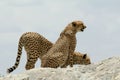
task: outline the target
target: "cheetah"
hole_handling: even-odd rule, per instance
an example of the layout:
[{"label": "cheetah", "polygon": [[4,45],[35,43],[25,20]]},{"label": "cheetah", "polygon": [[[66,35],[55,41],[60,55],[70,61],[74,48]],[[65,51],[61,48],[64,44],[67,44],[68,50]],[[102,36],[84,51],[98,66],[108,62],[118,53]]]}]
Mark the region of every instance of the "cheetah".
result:
[{"label": "cheetah", "polygon": [[27,32],[25,33],[20,37],[18,45],[18,50],[15,64],[11,68],[7,69],[7,73],[11,73],[13,71],[18,67],[20,60],[22,52],[22,48],[23,46],[27,54],[27,58],[26,67],[25,65],[26,70],[27,70],[31,69],[35,67],[35,64],[38,58],[42,59],[41,58],[42,56],[46,54],[48,50],[52,47],[53,43],[52,43],[45,38],[41,35],[39,33],[31,32]]},{"label": "cheetah", "polygon": [[[86,65],[91,64],[91,61],[88,55],[86,54],[85,54],[78,52],[74,52],[73,57],[73,64],[82,64]],[[68,63],[68,65],[69,65],[69,64]]]},{"label": "cheetah", "polygon": [[[46,54],[48,50],[52,47],[53,43],[49,41],[41,35],[39,33],[33,32],[26,32],[28,33],[24,33],[21,37],[19,41],[18,52],[18,56],[17,56],[15,65],[7,70],[8,73],[12,72],[14,70],[18,67],[20,59],[22,52],[21,53],[22,49],[22,46],[24,46],[27,53],[27,58],[28,56],[27,60],[28,58],[26,65],[26,70],[29,70],[30,68],[30,67],[27,66],[32,66],[34,67],[31,67],[31,69],[34,68],[35,63],[37,62],[35,62],[37,59],[37,58],[41,59],[42,56]],[[89,64],[91,63],[90,60],[89,56],[81,57],[85,55],[86,54],[82,54],[79,52],[74,52],[73,55],[73,64]],[[62,68],[64,68],[70,64],[68,63],[69,64],[65,64]],[[37,55],[38,55],[37,57],[32,57],[36,55]],[[38,51],[37,52],[36,54],[34,50]],[[39,45],[39,49],[35,47],[38,47]],[[31,64],[29,64],[30,62],[28,61],[31,61]],[[33,60],[35,58],[35,60],[35,61]],[[32,50],[30,49],[33,48]],[[33,59],[32,60],[31,60],[29,59]]]},{"label": "cheetah", "polygon": [[[76,64],[86,65],[91,64],[91,61],[88,55],[86,54],[85,54],[78,52],[74,52],[73,55],[73,62],[74,66]],[[71,63],[67,62],[69,63],[64,64],[61,68],[65,68]]]},{"label": "cheetah", "polygon": [[[39,33],[33,32],[27,32],[25,33],[20,37],[18,47],[18,52],[15,64],[11,68],[7,69],[7,72],[10,73],[16,69],[18,67],[20,60],[22,52],[22,47],[24,47],[27,54],[27,62],[25,67],[27,71],[28,70],[31,69],[35,67],[35,64],[38,58],[41,59],[43,55],[45,55],[48,51],[53,45],[53,43],[49,41],[41,35]],[[82,64],[80,63],[75,63],[73,60],[73,64]],[[80,58],[82,57],[78,55],[75,56],[78,56]],[[74,57],[72,58],[77,58],[75,57]],[[81,59],[77,59],[79,60]],[[80,61],[76,61],[78,62]]]},{"label": "cheetah", "polygon": [[73,67],[73,55],[76,45],[76,33],[80,31],[81,31],[83,32],[86,27],[83,23],[82,21],[74,21],[72,22],[66,26],[66,28],[61,32],[60,36],[56,42],[54,43],[56,44],[53,44],[52,48],[50,48],[46,55],[43,56],[41,62],[41,67],[49,67],[53,68],[62,67],[66,64],[70,63],[70,67]]}]

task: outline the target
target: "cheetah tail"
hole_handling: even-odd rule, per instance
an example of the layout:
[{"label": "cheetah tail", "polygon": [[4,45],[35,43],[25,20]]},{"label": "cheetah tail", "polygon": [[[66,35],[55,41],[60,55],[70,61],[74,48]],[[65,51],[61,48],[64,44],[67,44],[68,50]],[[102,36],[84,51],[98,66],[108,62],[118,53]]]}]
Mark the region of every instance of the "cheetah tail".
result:
[{"label": "cheetah tail", "polygon": [[14,65],[15,66],[10,67],[12,68],[7,69],[7,73],[11,73],[12,72],[18,67],[20,60],[22,52],[22,48],[23,46],[21,41],[20,39],[18,46],[18,51],[16,61]]}]

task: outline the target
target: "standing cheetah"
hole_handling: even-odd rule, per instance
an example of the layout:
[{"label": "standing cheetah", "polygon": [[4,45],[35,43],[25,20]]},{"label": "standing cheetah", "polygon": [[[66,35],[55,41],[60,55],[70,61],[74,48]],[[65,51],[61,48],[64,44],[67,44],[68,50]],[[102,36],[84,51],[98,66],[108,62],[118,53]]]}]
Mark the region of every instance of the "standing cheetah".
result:
[{"label": "standing cheetah", "polygon": [[45,38],[41,35],[37,33],[33,32],[29,32],[25,33],[20,37],[18,47],[18,51],[16,61],[14,65],[15,66],[13,66],[7,70],[8,73],[12,72],[14,70],[18,67],[20,60],[22,52],[22,47],[24,47],[27,54],[27,58],[26,67],[25,65],[26,70],[27,70],[31,69],[35,67],[35,64],[38,58],[40,58],[47,53],[48,50],[52,47],[53,43],[52,43]]},{"label": "standing cheetah", "polygon": [[47,53],[47,54],[42,57],[41,64],[42,67],[49,67],[54,68],[61,67],[65,64],[71,63],[70,64],[71,68],[73,65],[73,55],[76,45],[76,33],[80,31],[84,31],[84,30],[86,27],[83,23],[82,21],[75,21],[69,24],[68,25],[63,31],[60,35],[60,36],[54,45],[50,49]]}]

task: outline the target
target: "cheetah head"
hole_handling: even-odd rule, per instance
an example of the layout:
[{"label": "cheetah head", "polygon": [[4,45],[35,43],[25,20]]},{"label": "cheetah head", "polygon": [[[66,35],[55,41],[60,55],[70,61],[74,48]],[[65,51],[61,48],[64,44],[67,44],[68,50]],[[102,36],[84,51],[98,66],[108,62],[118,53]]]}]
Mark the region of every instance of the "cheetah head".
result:
[{"label": "cheetah head", "polygon": [[73,21],[71,24],[74,31],[78,32],[81,31],[83,32],[86,27],[82,21]]},{"label": "cheetah head", "polygon": [[88,54],[83,54],[82,59],[79,61],[83,62],[81,63],[86,65],[88,64],[91,64],[90,58],[86,55]]},{"label": "cheetah head", "polygon": [[74,62],[74,64],[81,64],[86,65],[91,64],[91,62],[89,56],[86,54],[82,54],[78,52],[76,53],[75,53],[73,58]]},{"label": "cheetah head", "polygon": [[78,32],[83,32],[86,27],[82,21],[74,21],[69,24],[68,25],[65,29],[65,31],[64,29],[65,34],[76,34]]}]

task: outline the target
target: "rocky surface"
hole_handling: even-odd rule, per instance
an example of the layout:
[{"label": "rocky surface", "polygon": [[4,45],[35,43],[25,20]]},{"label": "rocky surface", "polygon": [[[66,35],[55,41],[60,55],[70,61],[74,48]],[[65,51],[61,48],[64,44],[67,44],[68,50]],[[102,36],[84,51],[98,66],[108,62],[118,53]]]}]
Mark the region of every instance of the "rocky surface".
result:
[{"label": "rocky surface", "polygon": [[34,69],[27,71],[24,72],[20,74],[10,75],[10,74],[4,77],[1,77],[0,80],[120,80],[120,57],[111,57],[113,58],[109,58],[98,63],[89,65],[77,65],[72,68],[68,67],[69,68],[62,68],[64,69],[59,68],[55,69],[51,68],[44,68]]}]

